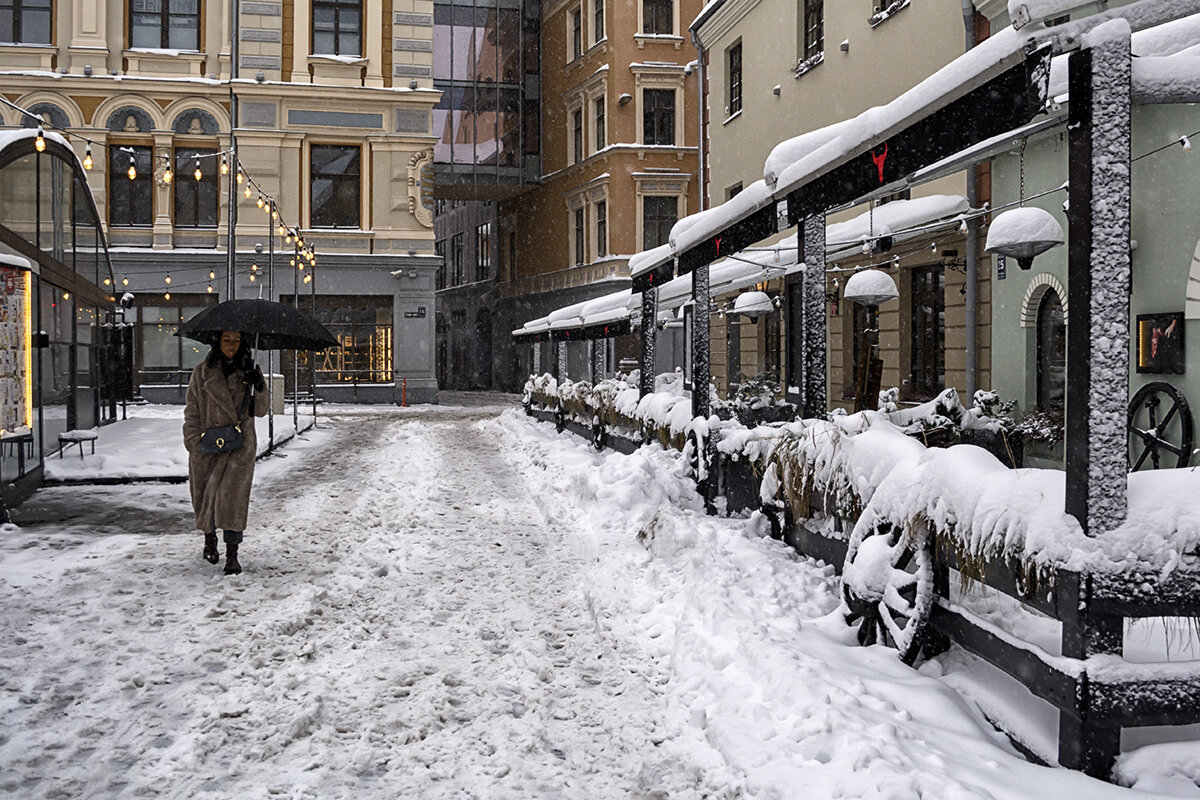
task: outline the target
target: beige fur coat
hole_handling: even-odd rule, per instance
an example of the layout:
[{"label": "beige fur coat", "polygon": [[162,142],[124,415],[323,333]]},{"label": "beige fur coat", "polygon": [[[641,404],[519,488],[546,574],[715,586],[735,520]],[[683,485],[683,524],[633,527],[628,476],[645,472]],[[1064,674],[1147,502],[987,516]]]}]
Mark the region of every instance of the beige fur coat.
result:
[{"label": "beige fur coat", "polygon": [[247,423],[243,425],[244,444],[240,449],[222,454],[201,453],[197,448],[202,432],[209,428],[234,424],[241,408],[244,388],[243,373],[240,369],[226,378],[220,366],[209,366],[207,358],[194,369],[187,391],[183,430],[184,442],[189,455],[189,478],[196,528],[207,533],[217,529],[245,531],[257,448],[256,430],[250,415],[257,417],[266,416],[269,401],[266,392],[254,394],[253,408],[247,411]]}]

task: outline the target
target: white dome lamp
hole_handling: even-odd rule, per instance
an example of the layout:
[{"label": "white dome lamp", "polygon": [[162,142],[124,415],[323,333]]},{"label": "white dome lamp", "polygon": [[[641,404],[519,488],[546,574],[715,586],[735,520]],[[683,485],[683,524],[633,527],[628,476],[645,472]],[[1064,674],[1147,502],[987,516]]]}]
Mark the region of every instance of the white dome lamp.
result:
[{"label": "white dome lamp", "polygon": [[759,316],[775,311],[775,306],[769,295],[761,291],[749,291],[741,294],[736,298],[733,309],[734,314],[743,315],[755,322]]},{"label": "white dome lamp", "polygon": [[1065,243],[1063,229],[1051,213],[1041,208],[1029,206],[1011,209],[995,216],[990,224],[985,248],[987,252],[1014,258],[1021,269],[1027,270],[1031,268],[1034,257]]},{"label": "white dome lamp", "polygon": [[846,299],[867,306],[878,306],[885,302],[898,298],[899,294],[894,280],[882,270],[868,269],[857,272],[848,279],[845,286],[844,295]]}]

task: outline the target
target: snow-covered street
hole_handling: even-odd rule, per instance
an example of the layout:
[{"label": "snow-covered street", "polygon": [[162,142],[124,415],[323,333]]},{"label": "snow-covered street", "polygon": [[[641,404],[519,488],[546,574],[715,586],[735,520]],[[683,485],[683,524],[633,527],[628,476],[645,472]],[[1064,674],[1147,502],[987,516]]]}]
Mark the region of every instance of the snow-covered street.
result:
[{"label": "snow-covered street", "polygon": [[833,572],[764,537],[762,520],[707,518],[677,456],[650,446],[631,456],[594,452],[581,440],[531,421],[511,407],[332,408],[316,429],[259,465],[239,577],[202,561],[184,484],[45,488],[16,512],[0,543],[0,791],[20,798],[151,797],[278,798],[619,798],[1095,798],[1147,796],[1068,772],[1029,765],[939,675],[938,662],[913,672],[884,648],[857,648],[838,615]]}]

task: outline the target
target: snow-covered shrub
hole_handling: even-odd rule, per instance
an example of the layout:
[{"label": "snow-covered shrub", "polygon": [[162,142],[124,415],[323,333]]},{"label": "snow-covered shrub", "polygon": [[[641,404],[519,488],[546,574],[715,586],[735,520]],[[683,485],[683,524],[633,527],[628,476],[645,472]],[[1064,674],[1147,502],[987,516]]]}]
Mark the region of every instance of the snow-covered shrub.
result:
[{"label": "snow-covered shrub", "polygon": [[751,428],[763,423],[789,421],[795,418],[797,408],[783,399],[783,387],[770,373],[762,372],[752,378],[745,379],[731,397],[724,401],[714,396],[712,408],[723,419],[737,418],[743,425]]}]

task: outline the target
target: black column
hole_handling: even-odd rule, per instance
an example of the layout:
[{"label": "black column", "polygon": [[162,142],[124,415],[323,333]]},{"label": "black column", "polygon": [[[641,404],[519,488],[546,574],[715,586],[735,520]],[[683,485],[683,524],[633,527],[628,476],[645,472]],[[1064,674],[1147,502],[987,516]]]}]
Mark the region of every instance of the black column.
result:
[{"label": "black column", "polygon": [[804,265],[802,314],[803,324],[801,335],[804,368],[801,386],[802,413],[805,418],[823,417],[828,407],[826,386],[827,382],[825,287],[825,214],[819,214],[804,218],[802,229]]},{"label": "black column", "polygon": [[644,397],[654,391],[655,365],[655,351],[657,327],[657,301],[658,287],[652,286],[642,292],[641,325],[641,363],[639,388],[640,396]]},{"label": "black column", "polygon": [[711,414],[710,390],[710,317],[709,284],[710,264],[704,263],[696,268],[692,273],[692,296],[694,304],[692,322],[692,339],[689,345],[692,350],[692,416],[706,418]]}]

